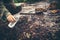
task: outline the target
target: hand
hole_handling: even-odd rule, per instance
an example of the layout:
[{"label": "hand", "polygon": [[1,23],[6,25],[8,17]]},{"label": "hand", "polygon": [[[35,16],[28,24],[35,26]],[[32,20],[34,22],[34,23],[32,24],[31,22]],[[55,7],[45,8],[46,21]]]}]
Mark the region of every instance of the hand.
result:
[{"label": "hand", "polygon": [[7,18],[8,21],[11,22],[15,22],[15,19],[13,15],[9,15]]}]

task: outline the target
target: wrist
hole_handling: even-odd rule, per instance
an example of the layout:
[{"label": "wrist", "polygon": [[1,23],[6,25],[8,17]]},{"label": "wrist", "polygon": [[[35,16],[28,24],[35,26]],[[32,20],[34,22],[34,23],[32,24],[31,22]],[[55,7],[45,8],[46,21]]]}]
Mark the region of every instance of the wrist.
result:
[{"label": "wrist", "polygon": [[7,17],[12,14],[10,13],[9,13],[5,16]]}]

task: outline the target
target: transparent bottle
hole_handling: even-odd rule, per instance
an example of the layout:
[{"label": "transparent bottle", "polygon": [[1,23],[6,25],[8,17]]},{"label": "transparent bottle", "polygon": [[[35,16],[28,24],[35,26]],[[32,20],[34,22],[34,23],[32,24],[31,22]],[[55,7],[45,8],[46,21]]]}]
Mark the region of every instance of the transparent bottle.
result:
[{"label": "transparent bottle", "polygon": [[10,22],[8,25],[8,27],[13,28],[19,20],[20,16],[19,14],[15,14],[14,16],[16,20],[15,22]]}]

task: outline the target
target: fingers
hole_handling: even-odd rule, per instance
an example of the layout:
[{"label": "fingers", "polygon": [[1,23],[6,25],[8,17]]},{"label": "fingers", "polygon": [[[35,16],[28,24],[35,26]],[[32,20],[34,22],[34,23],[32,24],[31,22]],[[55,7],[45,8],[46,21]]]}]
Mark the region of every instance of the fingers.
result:
[{"label": "fingers", "polygon": [[8,21],[11,22],[15,22],[15,19],[13,15],[9,15],[7,18]]},{"label": "fingers", "polygon": [[15,22],[17,20],[13,17],[15,16],[13,16],[11,17],[13,22]]}]

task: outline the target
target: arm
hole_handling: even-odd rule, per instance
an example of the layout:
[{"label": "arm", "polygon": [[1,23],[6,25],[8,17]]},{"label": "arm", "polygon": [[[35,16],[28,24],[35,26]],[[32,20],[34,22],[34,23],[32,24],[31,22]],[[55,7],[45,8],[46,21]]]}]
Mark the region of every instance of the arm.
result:
[{"label": "arm", "polygon": [[14,16],[4,7],[4,12],[2,17],[3,21],[7,22],[5,21],[8,20],[10,22],[14,22],[15,20]]},{"label": "arm", "polygon": [[[5,9],[4,10],[3,16],[1,16],[5,18],[5,16],[9,22],[14,22],[15,20],[14,16],[10,14],[14,14],[12,13],[13,11],[12,10],[10,11],[10,6],[8,6],[8,3],[11,3],[9,0],[2,0],[3,4],[5,5],[4,7]],[[13,9],[12,7],[11,9]],[[7,9],[9,9],[8,11]],[[8,8],[6,9],[6,8]],[[8,2],[8,3],[7,2]],[[7,4],[7,5],[6,5]],[[5,6],[6,6],[6,7]],[[15,10],[15,9],[14,9]],[[10,11],[10,12],[9,11]],[[11,12],[11,13],[10,13]],[[4,19],[3,20],[4,20]]]},{"label": "arm", "polygon": [[21,6],[16,7],[14,4],[13,0],[3,0],[3,2],[6,7],[9,11],[10,13],[15,14],[19,12],[19,10],[20,12],[22,8],[21,7]]}]

